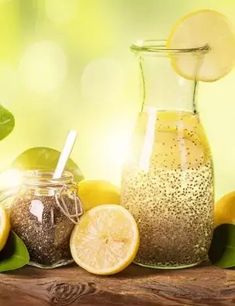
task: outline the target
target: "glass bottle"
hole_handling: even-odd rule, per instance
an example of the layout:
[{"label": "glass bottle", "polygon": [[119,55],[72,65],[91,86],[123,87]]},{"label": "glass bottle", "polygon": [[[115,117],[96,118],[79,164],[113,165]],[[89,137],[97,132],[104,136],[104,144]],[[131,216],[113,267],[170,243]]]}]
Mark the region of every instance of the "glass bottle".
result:
[{"label": "glass bottle", "polygon": [[[149,267],[168,269],[191,267],[198,264],[206,259],[212,236],[213,224],[214,191],[213,176],[213,166],[209,146],[196,108],[197,76],[206,48],[182,49],[173,50],[165,48],[165,42],[157,41],[146,41],[141,44],[132,45],[132,50],[137,54],[143,87],[143,97],[142,108],[137,121],[132,140],[129,156],[124,165],[122,174],[121,197],[122,205],[128,209],[136,219],[140,233],[140,247],[134,263]],[[192,55],[195,64],[194,75],[193,79],[187,79],[178,74],[174,66],[174,60],[189,60]]]},{"label": "glass bottle", "polygon": [[12,228],[16,233],[24,242],[29,252],[31,265],[41,268],[55,268],[59,266],[67,265],[73,261],[71,256],[69,244],[70,236],[74,226],[78,222],[79,217],[82,213],[82,209],[80,201],[76,194],[76,187],[73,181],[73,175],[66,171],[60,179],[53,179],[53,173],[36,170],[32,171],[27,171],[23,176],[23,182],[13,199],[10,206],[10,215]]}]

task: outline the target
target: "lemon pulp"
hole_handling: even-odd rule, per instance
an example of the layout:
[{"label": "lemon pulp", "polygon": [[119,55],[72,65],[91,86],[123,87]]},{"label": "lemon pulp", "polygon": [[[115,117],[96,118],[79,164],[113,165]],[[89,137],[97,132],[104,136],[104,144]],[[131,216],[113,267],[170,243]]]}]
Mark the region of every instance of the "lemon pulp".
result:
[{"label": "lemon pulp", "polygon": [[95,274],[106,275],[114,274],[119,272],[128,266],[134,259],[138,250],[139,244],[139,234],[136,222],[131,214],[124,208],[122,206],[109,204],[111,205],[101,205],[94,208],[85,213],[82,217],[79,224],[75,226],[71,236],[70,243],[71,253],[76,263],[81,267],[90,272]]}]

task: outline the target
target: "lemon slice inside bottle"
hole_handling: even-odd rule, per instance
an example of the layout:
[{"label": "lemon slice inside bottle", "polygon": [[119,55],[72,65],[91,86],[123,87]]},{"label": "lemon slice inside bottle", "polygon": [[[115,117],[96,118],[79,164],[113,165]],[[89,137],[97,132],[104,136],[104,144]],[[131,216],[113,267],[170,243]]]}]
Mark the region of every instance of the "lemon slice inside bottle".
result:
[{"label": "lemon slice inside bottle", "polygon": [[139,234],[136,222],[130,212],[120,205],[114,205],[108,204],[95,207],[90,210],[83,215],[78,225],[76,225],[71,235],[70,244],[71,253],[74,260],[79,266],[91,273],[102,275],[111,275],[119,272],[128,266],[134,259],[138,250],[139,244]]},{"label": "lemon slice inside bottle", "polygon": [[10,219],[8,214],[5,208],[3,208],[0,204],[0,252],[3,249],[7,241],[9,235],[10,229]]},{"label": "lemon slice inside bottle", "polygon": [[[173,66],[177,73],[187,79],[198,79],[196,80],[211,82],[219,79],[226,75],[233,68],[235,60],[235,38],[234,33],[230,24],[226,17],[220,13],[212,10],[199,10],[182,17],[174,26],[169,36],[167,43],[167,48],[174,49],[190,49],[194,48],[199,50],[194,52],[184,52],[183,54],[179,52],[178,55],[171,55]],[[204,49],[203,55],[200,51],[200,48]]]}]

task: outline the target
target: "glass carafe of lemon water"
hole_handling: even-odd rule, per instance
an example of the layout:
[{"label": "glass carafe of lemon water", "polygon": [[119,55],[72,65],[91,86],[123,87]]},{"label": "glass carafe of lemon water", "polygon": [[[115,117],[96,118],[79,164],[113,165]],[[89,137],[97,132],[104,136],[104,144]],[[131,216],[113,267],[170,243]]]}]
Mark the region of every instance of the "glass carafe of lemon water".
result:
[{"label": "glass carafe of lemon water", "polygon": [[[210,150],[196,107],[197,76],[206,48],[182,49],[166,49],[164,42],[156,41],[146,41],[139,44],[133,45],[132,49],[137,54],[143,86],[142,94],[143,98],[142,108],[137,121],[128,158],[124,165],[122,175],[121,199],[122,203],[134,216],[140,230],[140,247],[134,263],[149,267],[158,268],[183,268],[193,266],[207,259],[207,253],[212,239],[214,194],[213,185],[213,168]],[[191,65],[191,76],[184,75],[183,65]]]}]

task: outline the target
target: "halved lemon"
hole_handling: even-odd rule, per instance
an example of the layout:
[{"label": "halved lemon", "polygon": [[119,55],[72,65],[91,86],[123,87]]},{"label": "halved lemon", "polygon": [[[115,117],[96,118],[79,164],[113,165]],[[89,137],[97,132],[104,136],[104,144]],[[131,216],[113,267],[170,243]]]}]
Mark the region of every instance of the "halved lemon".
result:
[{"label": "halved lemon", "polygon": [[95,207],[87,212],[82,216],[79,224],[75,226],[70,239],[70,247],[72,256],[75,262],[81,267],[91,273],[102,275],[109,275],[117,273],[126,268],[134,259],[138,250],[139,244],[139,233],[135,220],[128,210],[119,205],[108,204]]},{"label": "halved lemon", "polygon": [[228,224],[235,224],[235,192],[230,192],[222,197],[215,205],[215,227],[219,226],[219,225],[227,223]]},{"label": "halved lemon", "polygon": [[8,214],[5,208],[3,208],[0,204],[0,252],[3,249],[7,241],[9,235],[10,229],[10,219]]},{"label": "halved lemon", "polygon": [[220,13],[212,10],[200,10],[189,14],[181,18],[174,26],[169,36],[167,43],[167,47],[173,49],[181,49],[204,48],[204,55],[199,56],[200,52],[185,52],[184,54],[172,55],[172,64],[177,73],[188,79],[197,79],[203,81],[214,81],[224,76],[233,68],[235,60],[235,38],[234,33],[230,24],[226,17]]}]

